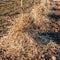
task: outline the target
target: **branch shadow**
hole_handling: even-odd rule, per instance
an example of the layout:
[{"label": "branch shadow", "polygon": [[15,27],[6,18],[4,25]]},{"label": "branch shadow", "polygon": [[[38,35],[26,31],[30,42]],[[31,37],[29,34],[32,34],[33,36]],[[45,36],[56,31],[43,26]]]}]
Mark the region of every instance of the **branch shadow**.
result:
[{"label": "branch shadow", "polygon": [[51,33],[47,32],[42,33],[38,31],[34,31],[34,29],[30,29],[27,31],[30,36],[39,44],[47,45],[51,40],[57,44],[60,44],[60,32],[49,32]]},{"label": "branch shadow", "polygon": [[55,20],[59,20],[60,19],[60,15],[53,14],[49,14],[48,16],[50,19],[51,21],[51,19]]}]

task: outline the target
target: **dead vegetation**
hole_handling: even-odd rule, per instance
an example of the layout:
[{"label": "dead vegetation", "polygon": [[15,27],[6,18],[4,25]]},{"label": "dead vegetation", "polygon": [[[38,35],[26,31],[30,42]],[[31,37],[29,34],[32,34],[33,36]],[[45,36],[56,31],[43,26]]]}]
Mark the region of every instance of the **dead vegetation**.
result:
[{"label": "dead vegetation", "polygon": [[[40,6],[39,4],[35,6],[34,7],[31,12],[31,15],[34,20],[35,25],[39,27],[41,33],[42,32],[56,32],[60,31],[59,25],[60,27],[59,23],[56,22],[60,21],[59,19],[58,21],[52,20],[51,19],[53,18],[49,19],[48,15],[50,15],[50,13],[53,13],[51,10],[47,9],[47,7],[42,4]],[[58,24],[56,24],[56,23],[57,23]],[[51,28],[52,28],[52,29],[51,30]]]},{"label": "dead vegetation", "polygon": [[[57,43],[52,41],[52,40],[47,43],[46,45],[41,43],[39,44],[35,41],[38,40],[38,38],[37,39],[33,38],[38,36],[37,33],[41,32],[39,33],[48,32],[59,32],[60,30],[59,26],[60,28],[60,26],[58,22],[60,21],[51,21],[48,17],[47,19],[48,13],[49,15],[51,11],[47,10],[45,6],[41,4],[42,5],[38,4],[35,6],[33,6],[33,8],[31,12],[29,13],[19,14],[17,18],[14,19],[13,27],[12,25],[7,36],[4,36],[4,37],[0,39],[0,60],[60,60],[60,45],[56,44]],[[44,40],[40,38],[39,39],[39,41],[38,41],[39,43],[41,39],[44,43]]]},{"label": "dead vegetation", "polygon": [[[8,35],[4,37],[0,40],[0,53],[1,51],[0,55],[0,59],[6,59],[4,60],[8,59],[13,60],[13,59],[20,60],[29,60],[27,59],[32,60],[37,60],[35,59],[40,60],[44,59],[42,60],[46,59],[50,59],[53,60],[53,58],[54,58],[58,59],[56,58],[60,59],[58,58],[60,53],[59,53],[58,52],[60,52],[59,51],[59,47],[56,43],[52,42],[51,42],[46,45],[41,45],[40,43],[40,45],[36,43],[35,39],[30,36],[32,35],[29,35],[26,31],[31,27],[32,23],[32,22],[31,18],[29,14],[25,14],[22,16],[21,14],[18,19],[17,17],[15,20],[15,22],[13,26],[12,26]],[[57,47],[57,52],[55,52],[55,51]],[[57,53],[59,54],[58,55],[57,54]]]}]

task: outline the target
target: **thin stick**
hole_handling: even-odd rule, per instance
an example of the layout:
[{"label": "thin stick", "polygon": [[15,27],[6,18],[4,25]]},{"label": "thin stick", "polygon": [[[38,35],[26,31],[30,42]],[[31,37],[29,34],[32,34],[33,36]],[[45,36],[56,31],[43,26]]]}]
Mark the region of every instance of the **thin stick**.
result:
[{"label": "thin stick", "polygon": [[22,12],[21,13],[23,18],[23,0],[21,0],[21,4]]},{"label": "thin stick", "polygon": [[21,8],[23,5],[23,0],[21,0]]}]

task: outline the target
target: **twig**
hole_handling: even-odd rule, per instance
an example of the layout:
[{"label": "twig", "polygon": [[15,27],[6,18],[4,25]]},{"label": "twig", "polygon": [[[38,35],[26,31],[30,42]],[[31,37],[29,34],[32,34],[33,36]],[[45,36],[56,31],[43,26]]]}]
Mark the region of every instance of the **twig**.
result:
[{"label": "twig", "polygon": [[22,13],[22,18],[23,16],[23,0],[21,0],[21,5],[22,11],[21,15]]}]

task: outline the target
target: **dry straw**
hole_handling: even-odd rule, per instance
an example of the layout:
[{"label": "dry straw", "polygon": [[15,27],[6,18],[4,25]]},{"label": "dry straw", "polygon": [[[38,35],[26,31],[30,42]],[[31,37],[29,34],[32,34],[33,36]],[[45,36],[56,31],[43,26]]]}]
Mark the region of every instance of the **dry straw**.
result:
[{"label": "dry straw", "polygon": [[[46,52],[50,54],[49,56],[52,54],[52,52],[55,52],[56,53],[55,50],[54,50],[56,47],[58,48],[57,45],[55,46],[55,43],[53,44],[53,41],[52,44],[51,43],[46,46],[42,46],[40,47],[40,45],[38,45],[33,38],[26,32],[31,27],[32,19],[31,18],[35,18],[34,20],[34,22],[38,26],[38,24],[40,24],[39,26],[42,26],[40,28],[42,27],[42,28],[45,28],[45,29],[43,29],[44,31],[47,28],[46,24],[47,25],[47,22],[49,26],[48,26],[48,29],[50,25],[49,25],[50,21],[47,18],[42,15],[42,13],[49,12],[45,14],[48,14],[50,11],[49,10],[45,10],[43,11],[42,8],[45,8],[45,7],[43,7],[44,6],[44,4],[38,5],[37,6],[34,6],[34,8],[33,8],[31,13],[33,13],[33,14],[31,14],[31,16],[30,16],[29,12],[28,14],[27,13],[23,14],[23,11],[21,15],[19,15],[19,17],[15,19],[15,21],[14,21],[14,25],[11,27],[10,32],[6,37],[2,38],[2,40],[0,40],[0,48],[2,48],[2,52],[1,55],[5,58],[6,58],[6,60],[7,60],[8,57],[11,58],[10,60],[41,60],[42,59],[41,56],[43,56],[44,60],[45,60],[45,58],[43,54]],[[21,8],[23,4],[22,2],[23,0],[21,0]],[[34,15],[36,15],[36,19]],[[3,55],[2,53],[4,53]],[[0,58],[2,58],[1,56]],[[0,60],[2,60],[2,59],[0,59]],[[33,16],[33,17],[30,17]],[[54,47],[54,48],[51,48]],[[41,24],[41,23],[43,23]],[[53,45],[51,46],[51,45]],[[1,52],[1,50],[0,51]],[[38,22],[38,23],[37,23]],[[46,27],[46,28],[45,28]],[[48,51],[47,51],[48,50]],[[52,51],[53,50],[53,51]],[[59,50],[58,51],[59,51]],[[50,53],[49,52],[50,52]],[[17,58],[16,58],[17,57]]]}]

